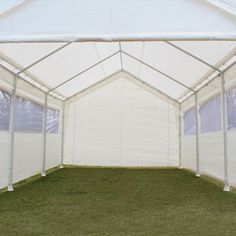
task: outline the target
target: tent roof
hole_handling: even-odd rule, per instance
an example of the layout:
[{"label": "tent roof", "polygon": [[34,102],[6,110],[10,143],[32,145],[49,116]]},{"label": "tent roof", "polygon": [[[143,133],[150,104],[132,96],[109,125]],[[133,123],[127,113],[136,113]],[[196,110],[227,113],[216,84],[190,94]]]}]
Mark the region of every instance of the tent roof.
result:
[{"label": "tent roof", "polygon": [[0,41],[69,41],[73,40],[86,41],[136,40],[153,40],[164,39],[168,40],[189,39],[236,39],[236,18],[229,12],[236,12],[234,7],[235,1],[233,0],[222,1],[218,0],[173,0],[169,1],[163,0],[79,0],[60,0],[56,1],[52,0],[38,0],[34,1],[26,0],[4,0],[0,17]]},{"label": "tent roof", "polygon": [[234,59],[236,48],[236,19],[235,0],[174,0],[170,1],[158,0],[92,0],[86,1],[60,0],[56,1],[50,0],[25,1],[21,0],[0,0],[0,58],[4,61],[0,62],[16,73],[20,71],[22,76],[28,79],[30,78],[45,87],[45,91],[55,92],[65,98],[70,97],[74,94],[121,70],[125,71],[142,80],[178,101],[204,79],[205,79],[213,72],[219,73],[220,66],[229,59]]}]

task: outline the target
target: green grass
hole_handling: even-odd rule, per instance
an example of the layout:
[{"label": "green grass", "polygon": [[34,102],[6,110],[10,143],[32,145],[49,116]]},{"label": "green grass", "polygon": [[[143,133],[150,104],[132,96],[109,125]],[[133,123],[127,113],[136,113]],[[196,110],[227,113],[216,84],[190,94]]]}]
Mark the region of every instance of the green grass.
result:
[{"label": "green grass", "polygon": [[236,193],[222,193],[222,187],[204,178],[195,178],[193,174],[184,170],[168,169],[118,169],[86,168],[65,168],[52,173],[45,178],[35,179],[20,186],[12,193],[0,193],[0,235],[24,235],[109,235],[113,236],[120,235],[176,235],[199,235],[213,236],[236,235]]}]

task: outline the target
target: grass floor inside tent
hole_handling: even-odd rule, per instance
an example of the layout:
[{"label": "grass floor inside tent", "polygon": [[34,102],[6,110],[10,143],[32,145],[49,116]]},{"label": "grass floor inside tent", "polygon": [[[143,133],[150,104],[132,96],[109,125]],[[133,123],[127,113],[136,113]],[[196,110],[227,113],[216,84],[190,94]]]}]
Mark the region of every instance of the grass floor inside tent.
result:
[{"label": "grass floor inside tent", "polygon": [[14,192],[0,194],[0,235],[88,235],[161,235],[215,235],[236,235],[236,193],[223,193],[221,187],[206,179],[197,178],[191,173],[183,170],[171,169],[130,169],[86,168],[65,168],[52,173],[45,178],[39,178],[16,188]]}]

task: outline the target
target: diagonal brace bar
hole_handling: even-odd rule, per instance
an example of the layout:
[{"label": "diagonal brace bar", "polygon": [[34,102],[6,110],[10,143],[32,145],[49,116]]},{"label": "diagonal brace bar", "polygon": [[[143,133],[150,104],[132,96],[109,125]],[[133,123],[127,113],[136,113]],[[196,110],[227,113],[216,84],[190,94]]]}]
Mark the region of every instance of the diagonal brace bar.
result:
[{"label": "diagonal brace bar", "polygon": [[165,43],[178,50],[191,57],[195,59],[205,65],[211,68],[216,71],[220,72],[221,74],[221,70],[216,67],[215,66],[200,58],[196,56],[182,48],[168,41],[164,41]]},{"label": "diagonal brace bar", "polygon": [[62,86],[71,81],[77,77],[83,74],[96,66],[106,61],[112,57],[118,54],[119,52],[120,54],[120,50],[118,50],[118,51],[112,54],[96,63],[82,71],[78,73],[66,80],[60,84],[49,90],[48,93],[50,93],[56,89]]},{"label": "diagonal brace bar", "polygon": [[167,98],[168,99],[178,104],[180,103],[175,99],[174,98],[169,96],[169,95],[154,87],[150,84],[144,81],[140,78],[136,76],[129,72],[125,71],[123,71],[132,77],[136,80],[150,88],[156,91],[160,94],[161,94]]},{"label": "diagonal brace bar", "polygon": [[110,75],[95,83],[87,87],[82,90],[77,92],[66,98],[67,99],[63,101],[66,101],[76,96],[85,92],[94,87],[95,87],[100,84],[108,80],[114,76],[120,73],[122,71],[120,70]]},{"label": "diagonal brace bar", "polygon": [[70,43],[71,45],[73,41],[66,43],[54,50],[42,57],[31,64],[20,70],[17,74],[18,75],[24,72],[37,64],[49,57],[57,52],[70,45]]},{"label": "diagonal brace bar", "polygon": [[122,52],[121,54],[122,50],[121,42],[119,42],[120,58],[121,70],[123,70],[123,63]]},{"label": "diagonal brace bar", "polygon": [[195,92],[195,90],[194,90],[188,86],[184,84],[172,77],[159,70],[156,68],[155,68],[133,56],[126,52],[122,51],[122,53],[133,59],[146,66],[158,73],[161,74],[166,77],[172,81],[173,81],[178,84],[193,92]]}]

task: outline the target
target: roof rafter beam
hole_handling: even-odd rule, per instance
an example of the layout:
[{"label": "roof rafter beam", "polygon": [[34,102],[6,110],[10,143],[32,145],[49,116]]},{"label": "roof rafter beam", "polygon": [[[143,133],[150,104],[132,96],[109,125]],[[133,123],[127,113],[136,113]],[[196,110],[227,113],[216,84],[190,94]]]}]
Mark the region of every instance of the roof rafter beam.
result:
[{"label": "roof rafter beam", "polygon": [[40,58],[34,62],[20,70],[17,74],[18,75],[24,72],[34,66],[41,62],[52,55],[53,55],[59,51],[63,49],[73,43],[73,41],[69,42],[68,42],[62,45],[54,50],[50,52],[44,56]]},{"label": "roof rafter beam", "polygon": [[78,95],[83,93],[92,88],[95,87],[101,83],[104,82],[110,78],[121,72],[121,70],[118,71],[110,75],[95,83],[82,90],[75,93],[64,100],[65,101],[66,101]]},{"label": "roof rafter beam", "polygon": [[[213,76],[215,72],[216,71],[212,70],[208,72],[192,87],[197,91],[198,91],[203,87],[207,86],[207,85],[221,74],[219,71],[215,76]],[[236,47],[233,48],[235,49],[232,49],[230,53],[229,53],[221,60],[217,63],[217,67],[220,67],[224,65],[234,58],[235,56],[236,58]],[[178,102],[179,100],[181,103],[187,99],[187,98],[191,96],[192,95],[188,95],[188,93],[184,93],[183,95],[178,98]],[[222,70],[223,73],[227,71],[229,69],[236,64],[236,61],[235,61],[230,64],[231,65],[226,66],[226,68]],[[204,81],[207,81],[205,84]],[[210,79],[208,78],[213,77]]]},{"label": "roof rafter beam", "polygon": [[114,53],[99,61],[91,66],[88,67],[82,71],[81,71],[73,76],[69,78],[63,82],[59,84],[53,88],[48,91],[48,94],[52,92],[62,86],[66,84],[74,79],[79,76],[90,70],[98,65],[99,65],[104,62],[108,60],[112,57],[118,54],[119,52],[120,54],[120,50],[119,50]]},{"label": "roof rafter beam", "polygon": [[161,71],[154,67],[149,65],[149,64],[146,63],[131,55],[130,54],[123,51],[121,51],[122,53],[135,60],[144,65],[148,67],[159,74],[163,75],[164,76],[170,80],[182,86],[183,87],[184,87],[190,91],[194,92],[195,94],[195,90],[194,90],[190,87],[186,85],[172,77]]},{"label": "roof rafter beam", "polygon": [[216,67],[213,65],[212,65],[206,61],[196,56],[184,49],[168,41],[164,41],[165,43],[178,50],[191,57],[205,65],[221,73],[221,70]]},{"label": "roof rafter beam", "polygon": [[219,0],[218,1],[214,0],[205,0],[209,3],[213,5],[219,9],[224,11],[225,12],[230,14],[234,16],[236,16],[236,7],[233,5],[225,1]]},{"label": "roof rafter beam", "polygon": [[[21,69],[22,67],[10,58],[5,55],[5,54],[0,51],[0,59],[4,61],[12,67],[17,69]],[[44,90],[48,90],[52,89],[48,85],[44,83],[38,78],[34,75],[29,72],[30,71],[25,71],[25,73],[24,74],[30,78],[32,80],[40,85],[46,89]],[[63,100],[65,97],[63,95],[57,92],[54,93],[57,94],[58,97],[63,97]],[[9,71],[15,75],[17,73],[11,70]],[[28,82],[29,81],[25,80],[22,76],[21,79]],[[31,84],[34,86],[35,86],[32,82]],[[40,89],[37,85],[36,87]],[[47,92],[45,91],[44,91],[45,93]]]},{"label": "roof rafter beam", "polygon": [[120,40],[119,42],[119,46],[120,54],[120,58],[121,70],[123,70],[123,63],[122,52],[121,54],[122,48]]},{"label": "roof rafter beam", "polygon": [[111,78],[116,75],[122,72],[123,72],[134,78],[136,80],[148,87],[154,90],[158,93],[162,95],[168,99],[169,99],[174,102],[178,104],[180,103],[175,99],[165,93],[154,87],[148,83],[128,72],[124,70],[120,70],[116,72],[95,83],[84,89],[78,92],[77,92],[69,97],[64,101],[66,101],[76,96],[85,92],[94,87],[95,87],[100,84]]},{"label": "roof rafter beam", "polygon": [[126,73],[138,81],[150,88],[154,90],[168,99],[169,99],[178,104],[180,104],[177,100],[167,94],[156,88],[151,85],[140,78],[127,71],[124,70],[125,74]]},{"label": "roof rafter beam", "polygon": [[[228,70],[235,65],[236,65],[236,61],[233,62],[233,63],[223,70],[222,71],[222,72],[217,74],[212,78],[205,84],[204,84],[199,88],[195,91],[197,92],[201,90],[201,89],[205,87],[211,82],[215,79],[219,77],[222,73],[224,73]],[[191,94],[187,94],[183,96],[179,99],[178,100],[180,101],[180,105],[181,104],[185,101],[190,97],[193,95]],[[199,85],[199,84],[195,86],[196,87],[200,86]],[[182,100],[182,99],[184,96],[185,98]]]}]

